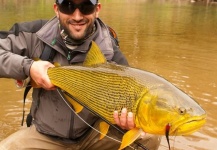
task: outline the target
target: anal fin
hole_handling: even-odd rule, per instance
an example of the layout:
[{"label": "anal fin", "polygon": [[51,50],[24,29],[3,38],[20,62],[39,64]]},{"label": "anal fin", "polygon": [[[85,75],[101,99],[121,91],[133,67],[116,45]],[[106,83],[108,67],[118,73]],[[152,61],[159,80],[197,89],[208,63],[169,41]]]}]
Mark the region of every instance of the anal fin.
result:
[{"label": "anal fin", "polygon": [[104,138],[108,132],[109,128],[109,124],[103,121],[101,122],[100,122],[99,126],[99,130],[101,134],[100,135],[100,140]]},{"label": "anal fin", "polygon": [[134,142],[141,134],[143,132],[142,129],[141,129],[136,128],[132,129],[126,132],[123,137],[122,140],[121,146],[120,146],[119,150],[121,150],[125,148]]}]

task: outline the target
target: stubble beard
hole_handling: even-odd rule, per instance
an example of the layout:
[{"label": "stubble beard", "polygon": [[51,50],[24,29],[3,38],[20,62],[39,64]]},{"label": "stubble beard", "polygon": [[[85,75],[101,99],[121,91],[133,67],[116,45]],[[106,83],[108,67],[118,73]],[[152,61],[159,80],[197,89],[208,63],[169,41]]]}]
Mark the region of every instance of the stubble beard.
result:
[{"label": "stubble beard", "polygon": [[[70,20],[65,23],[60,19],[59,20],[61,28],[62,29],[64,29],[64,31],[69,37],[70,38],[75,41],[82,41],[86,39],[86,37],[88,37],[92,32],[94,24],[94,22],[93,22],[86,27],[83,31],[80,32],[82,33],[73,33],[73,31],[71,31],[69,27],[72,22],[73,22],[75,21],[70,21]],[[84,20],[85,23],[87,24],[89,21],[88,20]]]}]

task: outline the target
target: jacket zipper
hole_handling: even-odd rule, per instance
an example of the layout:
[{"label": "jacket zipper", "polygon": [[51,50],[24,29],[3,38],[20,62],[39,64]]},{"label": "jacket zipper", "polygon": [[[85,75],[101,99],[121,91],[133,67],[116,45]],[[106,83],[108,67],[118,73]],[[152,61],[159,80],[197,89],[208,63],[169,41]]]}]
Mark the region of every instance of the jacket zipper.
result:
[{"label": "jacket zipper", "polygon": [[71,55],[72,51],[68,50],[67,60],[70,61],[71,59]]}]

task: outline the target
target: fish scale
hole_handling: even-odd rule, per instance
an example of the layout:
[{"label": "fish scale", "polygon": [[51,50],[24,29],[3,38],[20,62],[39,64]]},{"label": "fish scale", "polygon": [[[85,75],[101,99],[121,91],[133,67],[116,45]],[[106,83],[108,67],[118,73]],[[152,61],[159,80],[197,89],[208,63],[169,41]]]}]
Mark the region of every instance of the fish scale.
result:
[{"label": "fish scale", "polygon": [[106,116],[106,119],[113,123],[114,122],[113,118],[113,114],[114,110],[120,111],[125,106],[128,110],[132,110],[135,114],[134,104],[140,94],[142,89],[140,85],[134,81],[133,77],[127,76],[121,76],[117,74],[123,74],[119,71],[124,71],[124,67],[116,72],[115,73],[113,69],[118,67],[111,64],[110,65],[111,70],[107,69],[109,68],[106,64],[106,71],[103,67],[103,65],[92,67],[76,66],[58,67],[52,68],[48,70],[48,75],[52,83],[57,86],[63,89],[77,99],[88,106],[91,109],[97,112],[103,116]]}]

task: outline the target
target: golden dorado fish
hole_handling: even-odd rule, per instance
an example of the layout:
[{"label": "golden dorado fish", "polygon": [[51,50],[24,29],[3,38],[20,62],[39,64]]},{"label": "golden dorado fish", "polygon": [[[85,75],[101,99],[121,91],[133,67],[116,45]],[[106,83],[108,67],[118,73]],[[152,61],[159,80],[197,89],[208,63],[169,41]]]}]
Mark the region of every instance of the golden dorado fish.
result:
[{"label": "golden dorado fish", "polygon": [[145,132],[152,134],[165,135],[165,134],[172,135],[184,135],[189,134],[197,130],[205,124],[205,111],[200,106],[200,105],[187,95],[165,79],[153,73],[130,67],[123,66],[111,63],[107,63],[105,58],[96,44],[92,41],[92,45],[88,53],[83,65],[66,66],[50,68],[48,70],[48,75],[52,83],[73,96],[73,97],[111,123],[114,124],[113,112],[116,110],[121,111],[122,108],[127,108],[128,111],[132,111],[134,115],[136,127],[133,129],[128,131],[123,137],[120,149],[122,149],[136,140],[139,136],[141,132],[140,128]]}]

